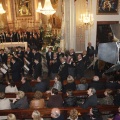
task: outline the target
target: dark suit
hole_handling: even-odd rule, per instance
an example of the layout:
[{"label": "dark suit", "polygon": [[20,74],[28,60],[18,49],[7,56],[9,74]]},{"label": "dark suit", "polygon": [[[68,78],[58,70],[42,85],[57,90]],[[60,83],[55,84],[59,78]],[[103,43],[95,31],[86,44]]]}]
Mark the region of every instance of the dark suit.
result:
[{"label": "dark suit", "polygon": [[38,91],[45,92],[47,89],[47,84],[44,82],[40,82],[36,83],[36,84],[33,88],[33,92]]},{"label": "dark suit", "polygon": [[20,75],[21,71],[20,66],[18,62],[15,62],[12,66],[12,80],[15,82],[20,80],[21,78],[21,73]]},{"label": "dark suit", "polygon": [[85,102],[80,106],[85,109],[89,107],[93,107],[97,105],[97,97],[95,93],[94,95],[92,95],[85,100]]},{"label": "dark suit", "polygon": [[39,62],[38,64],[35,64],[34,69],[34,74],[33,75],[34,79],[37,79],[40,75],[41,77],[42,71],[42,66]]},{"label": "dark suit", "polygon": [[17,51],[16,53],[21,60],[23,61],[24,56],[24,52],[22,51]]},{"label": "dark suit", "polygon": [[22,84],[20,90],[26,92],[32,92],[32,87],[31,87],[29,82],[24,82],[26,83]]},{"label": "dark suit", "polygon": [[78,61],[75,68],[76,70],[76,75],[77,79],[81,79],[79,78],[84,77],[84,64],[83,60],[79,60],[81,61]]},{"label": "dark suit", "polygon": [[32,58],[34,62],[35,59],[38,59],[41,64],[41,55],[38,51],[37,53],[33,54]]},{"label": "dark suit", "polygon": [[51,72],[50,60],[53,60],[53,52],[47,52],[46,55],[47,64],[48,68],[48,75],[52,74],[51,73]]},{"label": "dark suit", "polygon": [[91,57],[94,55],[94,47],[93,46],[89,47],[88,45],[87,50],[87,54],[90,58]]},{"label": "dark suit", "polygon": [[61,64],[59,68],[58,74],[60,77],[63,83],[63,80],[66,80],[68,76],[68,67],[67,63],[63,63],[65,64]]},{"label": "dark suit", "polygon": [[7,61],[8,57],[6,53],[2,54],[0,54],[0,56],[3,64],[4,62],[7,66]]}]

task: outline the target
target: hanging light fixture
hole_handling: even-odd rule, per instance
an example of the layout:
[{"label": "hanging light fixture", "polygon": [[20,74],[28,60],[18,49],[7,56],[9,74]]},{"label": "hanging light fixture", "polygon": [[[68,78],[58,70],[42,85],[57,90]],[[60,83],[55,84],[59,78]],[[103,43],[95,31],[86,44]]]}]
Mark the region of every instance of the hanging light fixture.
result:
[{"label": "hanging light fixture", "polygon": [[4,14],[6,12],[3,8],[2,4],[0,2],[0,14]]},{"label": "hanging light fixture", "polygon": [[42,7],[41,2],[39,2],[38,5],[38,7],[36,11],[37,12],[41,13]]},{"label": "hanging light fixture", "polygon": [[45,2],[44,7],[40,10],[40,14],[41,13],[45,15],[51,15],[55,13],[56,12],[53,8],[51,3],[50,0],[45,0]]},{"label": "hanging light fixture", "polygon": [[[88,9],[88,0],[86,0],[86,13],[80,15],[80,22],[87,26],[89,25],[93,25],[94,21],[93,14],[92,15],[91,10]],[[92,8],[92,2],[90,0],[90,8]]]}]

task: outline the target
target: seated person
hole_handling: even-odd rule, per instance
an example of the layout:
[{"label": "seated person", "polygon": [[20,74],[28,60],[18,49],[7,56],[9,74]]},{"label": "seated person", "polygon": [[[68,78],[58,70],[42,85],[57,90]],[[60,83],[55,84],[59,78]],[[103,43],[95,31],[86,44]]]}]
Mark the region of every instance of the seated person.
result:
[{"label": "seated person", "polygon": [[77,110],[75,109],[71,109],[70,112],[70,114],[67,120],[82,120],[82,118],[77,116],[79,115],[79,114]]},{"label": "seated person", "polygon": [[[0,110],[2,110],[11,109],[10,102],[11,101],[7,98],[5,98],[5,93],[1,92],[0,93]],[[0,116],[0,120],[6,119],[8,117],[6,116]]]},{"label": "seated person", "polygon": [[36,84],[33,88],[33,92],[38,91],[45,92],[47,90],[47,86],[46,82],[42,81],[44,80],[39,76],[37,79],[37,83]]},{"label": "seated person", "polygon": [[51,107],[49,108],[54,107],[62,107],[63,105],[63,100],[61,95],[59,93],[58,95],[58,90],[54,88],[52,88],[51,92],[51,96],[49,98],[47,103],[47,107]]},{"label": "seated person", "polygon": [[103,120],[102,116],[98,108],[96,107],[92,107],[89,112],[89,114],[85,115],[82,116],[82,120]]},{"label": "seated person", "polygon": [[118,89],[117,92],[117,94],[115,94],[114,99],[114,105],[120,106],[120,89]]},{"label": "seated person", "polygon": [[8,82],[7,80],[8,86],[6,86],[5,91],[5,93],[13,93],[18,92],[18,90],[15,84],[12,80],[8,80]]},{"label": "seated person", "polygon": [[105,83],[100,81],[98,76],[94,76],[93,79],[93,81],[88,84],[88,87],[92,87],[96,89],[97,90],[101,90],[105,89],[105,84],[104,86]]},{"label": "seated person", "polygon": [[16,116],[13,114],[8,114],[7,119],[8,120],[16,120]]},{"label": "seated person", "polygon": [[88,97],[81,106],[81,107],[85,109],[89,107],[93,107],[97,105],[97,101],[96,90],[93,88],[89,88],[87,91]]},{"label": "seated person", "polygon": [[22,91],[18,91],[16,94],[16,98],[12,100],[14,101],[11,103],[11,108],[14,109],[24,109],[28,108],[29,105],[28,104],[27,97],[26,97],[24,92]]},{"label": "seated person", "polygon": [[113,96],[111,95],[113,91],[110,89],[106,89],[104,93],[105,97],[104,98],[100,98],[99,100],[99,104],[104,105],[113,105]]},{"label": "seated person", "polygon": [[30,108],[37,109],[46,107],[45,106],[45,102],[43,98],[42,97],[42,93],[40,91],[36,91],[34,95],[34,99],[30,102]]},{"label": "seated person", "polygon": [[88,88],[88,84],[86,80],[86,78],[81,78],[80,80],[80,84],[76,85],[78,91],[79,90],[87,90]]},{"label": "seated person", "polygon": [[63,113],[62,115],[59,108],[52,108],[51,113],[52,120],[65,120],[64,117]]},{"label": "seated person", "polygon": [[34,110],[32,113],[32,116],[33,120],[43,120],[43,118],[41,116],[39,111],[38,110]]},{"label": "seated person", "polygon": [[20,88],[21,91],[28,92],[32,92],[32,88],[29,82],[26,77],[23,76],[21,80],[22,84]]},{"label": "seated person", "polygon": [[76,101],[77,101],[75,96],[73,96],[73,94],[72,90],[69,90],[66,92],[67,96],[64,101],[64,105],[65,107],[69,107],[76,106]]},{"label": "seated person", "polygon": [[118,112],[113,119],[114,120],[120,120],[120,107],[118,107]]},{"label": "seated person", "polygon": [[67,84],[63,86],[63,92],[65,92],[70,89],[74,91],[75,89],[76,91],[76,85],[74,79],[70,74],[67,78]]}]

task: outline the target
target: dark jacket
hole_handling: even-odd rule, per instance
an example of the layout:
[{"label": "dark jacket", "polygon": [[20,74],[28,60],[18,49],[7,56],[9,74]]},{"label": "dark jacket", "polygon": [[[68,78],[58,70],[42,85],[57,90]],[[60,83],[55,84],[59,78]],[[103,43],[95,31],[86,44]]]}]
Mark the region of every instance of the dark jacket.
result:
[{"label": "dark jacket", "polygon": [[47,107],[53,108],[54,107],[62,107],[63,105],[63,100],[61,95],[57,94],[58,95],[51,95],[47,103]]},{"label": "dark jacket", "polygon": [[44,82],[40,82],[36,83],[36,84],[33,88],[33,92],[38,91],[45,92],[47,89],[47,84]]},{"label": "dark jacket", "polygon": [[91,87],[92,87],[96,89],[97,90],[101,90],[105,89],[105,83],[104,82],[96,81],[92,81],[92,82],[88,84],[89,89]]},{"label": "dark jacket", "polygon": [[74,90],[72,91],[76,90],[76,86],[75,82],[71,82],[73,83],[67,83],[67,84],[63,86],[63,90],[64,94],[67,90]]},{"label": "dark jacket", "polygon": [[11,103],[11,109],[27,109],[29,107],[26,95],[25,97],[24,97],[20,99],[14,103]]},{"label": "dark jacket", "polygon": [[0,84],[0,92],[5,92],[6,85],[5,85],[1,83]]},{"label": "dark jacket", "polygon": [[4,55],[0,54],[1,60],[2,58],[2,63],[5,63],[7,66],[7,59],[8,57],[6,53],[2,54]]},{"label": "dark jacket", "polygon": [[85,109],[89,107],[93,107],[97,105],[97,98],[96,94],[89,96],[81,106],[81,107]]},{"label": "dark jacket", "polygon": [[29,82],[24,82],[26,83],[22,84],[20,90],[26,92],[32,92],[32,87],[31,87]]},{"label": "dark jacket", "polygon": [[65,98],[64,102],[64,106],[67,107],[71,107],[76,106],[76,101],[77,101],[75,96],[67,96],[69,97]]}]

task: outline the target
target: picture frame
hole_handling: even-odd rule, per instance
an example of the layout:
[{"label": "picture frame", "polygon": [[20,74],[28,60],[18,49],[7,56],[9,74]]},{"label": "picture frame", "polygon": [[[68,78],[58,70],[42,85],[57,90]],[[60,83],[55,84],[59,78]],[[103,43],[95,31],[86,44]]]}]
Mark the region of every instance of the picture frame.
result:
[{"label": "picture frame", "polygon": [[30,0],[15,0],[15,7],[16,11],[15,9],[16,13],[16,16],[19,17],[28,16],[32,16],[32,1]]},{"label": "picture frame", "polygon": [[97,14],[100,15],[109,15],[113,14],[114,16],[114,14],[118,14],[118,8],[119,0],[97,0]]}]

